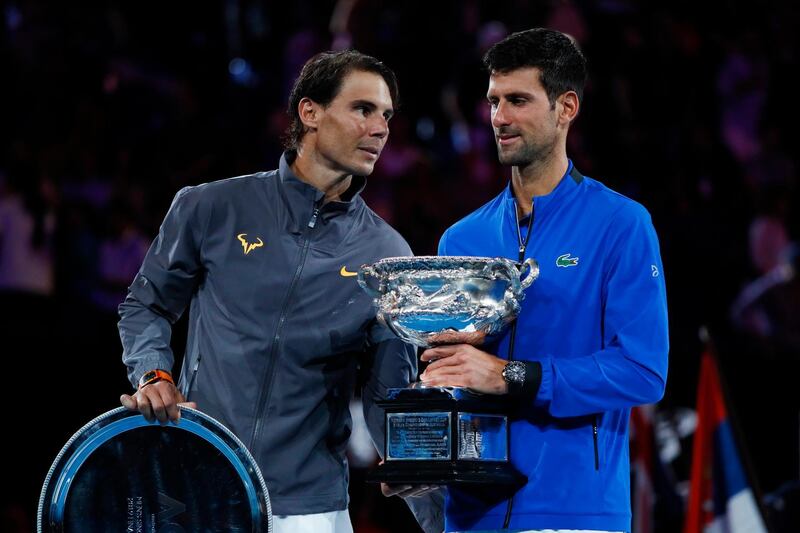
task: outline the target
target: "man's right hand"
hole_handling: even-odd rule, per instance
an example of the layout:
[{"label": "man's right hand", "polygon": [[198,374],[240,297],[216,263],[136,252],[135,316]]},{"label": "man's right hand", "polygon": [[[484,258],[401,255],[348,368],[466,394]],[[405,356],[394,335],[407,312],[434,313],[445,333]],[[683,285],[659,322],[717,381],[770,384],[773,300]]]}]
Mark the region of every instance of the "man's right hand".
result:
[{"label": "man's right hand", "polygon": [[120,397],[121,404],[129,410],[138,411],[150,422],[156,419],[163,424],[168,421],[178,422],[180,418],[180,412],[179,405],[197,409],[196,402],[187,402],[176,386],[168,381],[159,381],[145,386],[132,395],[124,394]]},{"label": "man's right hand", "polygon": [[[383,495],[387,497],[394,496],[400,496],[401,498],[418,497],[428,493],[439,489],[439,485],[393,485],[381,482],[381,491]],[[384,460],[381,460],[379,464],[383,464]]]},{"label": "man's right hand", "polygon": [[385,483],[381,483],[381,490],[384,496],[388,497],[396,495],[402,498],[417,497],[421,496],[433,491],[438,490],[439,486],[437,485],[390,485]]}]

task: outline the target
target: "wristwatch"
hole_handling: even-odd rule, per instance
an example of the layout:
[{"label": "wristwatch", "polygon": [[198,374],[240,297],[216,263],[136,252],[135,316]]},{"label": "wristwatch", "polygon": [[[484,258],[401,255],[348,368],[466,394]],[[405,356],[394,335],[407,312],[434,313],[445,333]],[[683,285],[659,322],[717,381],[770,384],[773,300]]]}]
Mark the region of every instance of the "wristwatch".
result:
[{"label": "wristwatch", "polygon": [[174,384],[174,382],[169,372],[160,369],[156,369],[144,373],[139,381],[138,389],[140,390],[147,385],[161,381],[168,381]]},{"label": "wristwatch", "polygon": [[508,386],[508,390],[509,394],[517,394],[521,392],[525,383],[526,373],[526,366],[523,361],[511,360],[506,365],[502,371],[502,375]]}]

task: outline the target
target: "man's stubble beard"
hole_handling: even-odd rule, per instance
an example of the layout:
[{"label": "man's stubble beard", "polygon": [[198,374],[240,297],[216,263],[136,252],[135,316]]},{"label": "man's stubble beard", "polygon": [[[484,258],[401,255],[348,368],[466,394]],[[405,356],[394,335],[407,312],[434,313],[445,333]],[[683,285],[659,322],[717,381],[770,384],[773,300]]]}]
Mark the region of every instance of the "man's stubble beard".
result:
[{"label": "man's stubble beard", "polygon": [[522,167],[546,161],[552,154],[555,148],[556,143],[555,139],[550,143],[543,145],[535,145],[525,142],[523,138],[524,146],[514,152],[504,154],[498,145],[498,158],[501,165]]}]

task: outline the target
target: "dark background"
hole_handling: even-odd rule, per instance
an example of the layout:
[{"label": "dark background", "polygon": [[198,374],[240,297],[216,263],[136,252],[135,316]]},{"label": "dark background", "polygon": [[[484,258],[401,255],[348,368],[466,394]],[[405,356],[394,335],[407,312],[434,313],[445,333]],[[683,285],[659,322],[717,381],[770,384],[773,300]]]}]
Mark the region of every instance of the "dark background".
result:
[{"label": "dark background", "polygon": [[[116,310],[174,194],[184,186],[277,167],[288,89],[303,63],[316,52],[350,46],[378,57],[398,73],[403,107],[391,124],[391,137],[364,194],[368,204],[403,234],[417,255],[434,254],[442,230],[501,191],[510,173],[498,165],[485,102],[487,79],[479,61],[486,48],[510,32],[545,25],[574,35],[589,60],[590,79],[580,114],[570,133],[567,151],[581,171],[647,206],[660,238],[669,298],[671,347],[669,383],[658,411],[666,424],[695,406],[701,325],[711,332],[758,485],[769,502],[798,479],[798,370],[800,358],[800,290],[789,274],[798,230],[797,150],[792,131],[798,117],[795,87],[800,16],[794,2],[670,2],[659,5],[621,0],[525,2],[521,1],[203,1],[85,1],[80,3],[12,0],[3,2],[0,32],[0,324],[3,340],[6,458],[0,519],[2,531],[28,531],[34,527],[37,495],[51,462],[68,438],[89,419],[118,405],[119,394],[128,390],[116,328]],[[361,470],[353,470],[351,514],[359,531],[407,531],[414,526],[402,503],[360,483]],[[682,452],[668,465],[680,492],[688,475],[688,437],[682,434]],[[662,510],[657,530],[676,531],[680,523],[680,509]],[[775,530],[789,530],[779,509],[768,506]],[[180,355],[182,329],[173,340]]]}]

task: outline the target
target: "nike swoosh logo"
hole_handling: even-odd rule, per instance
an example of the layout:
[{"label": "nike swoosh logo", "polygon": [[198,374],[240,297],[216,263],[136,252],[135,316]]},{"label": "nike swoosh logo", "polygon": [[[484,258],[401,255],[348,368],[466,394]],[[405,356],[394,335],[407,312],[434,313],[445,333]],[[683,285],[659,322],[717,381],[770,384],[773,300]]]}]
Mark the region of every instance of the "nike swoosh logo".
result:
[{"label": "nike swoosh logo", "polygon": [[356,276],[359,274],[356,272],[350,272],[346,270],[346,266],[342,266],[341,270],[340,271],[340,275],[344,277],[349,277]]}]

